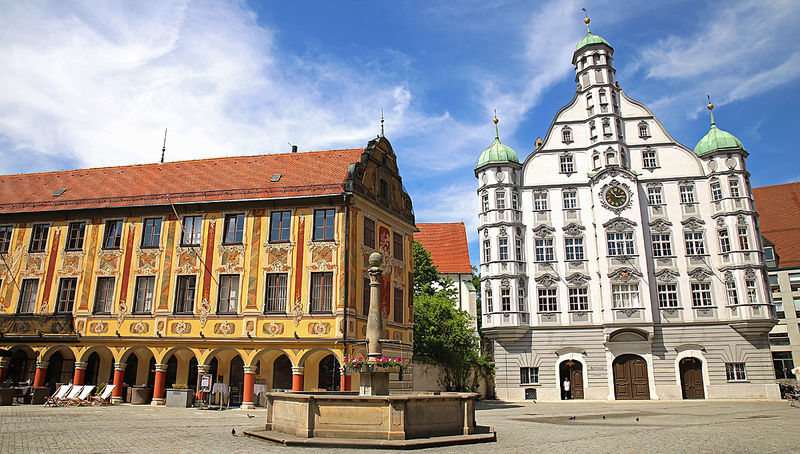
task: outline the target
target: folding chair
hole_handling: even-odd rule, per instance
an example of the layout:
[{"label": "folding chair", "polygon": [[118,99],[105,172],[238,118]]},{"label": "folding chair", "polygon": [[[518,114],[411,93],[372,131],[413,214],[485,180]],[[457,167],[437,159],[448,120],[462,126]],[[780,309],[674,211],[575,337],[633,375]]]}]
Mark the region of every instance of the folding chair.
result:
[{"label": "folding chair", "polygon": [[69,391],[65,398],[60,399],[56,402],[57,406],[66,406],[70,404],[72,400],[76,398],[81,391],[83,390],[84,386],[80,385],[74,385]]},{"label": "folding chair", "polygon": [[85,406],[91,405],[91,401],[89,400],[89,396],[93,390],[94,390],[95,386],[91,385],[84,386],[79,395],[75,398],[71,399],[68,405],[72,405]]},{"label": "folding chair", "polygon": [[98,396],[92,396],[89,398],[92,404],[97,405],[112,405],[110,398],[114,388],[116,385],[110,384],[105,387],[102,393]]},{"label": "folding chair", "polygon": [[65,397],[72,387],[72,384],[62,384],[59,388],[52,396],[48,397],[44,404],[45,407],[58,405],[59,401],[65,398]]}]

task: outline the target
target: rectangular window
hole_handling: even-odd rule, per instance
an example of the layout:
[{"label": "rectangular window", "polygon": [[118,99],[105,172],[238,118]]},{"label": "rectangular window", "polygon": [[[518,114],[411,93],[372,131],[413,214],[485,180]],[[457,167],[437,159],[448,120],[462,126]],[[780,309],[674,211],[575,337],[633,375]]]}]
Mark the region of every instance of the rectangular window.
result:
[{"label": "rectangular window", "polygon": [[518,309],[521,313],[526,311],[526,302],[525,289],[521,285],[520,283],[520,287],[518,289]]},{"label": "rectangular window", "polygon": [[320,272],[318,273],[312,273],[311,303],[310,312],[330,312],[332,309],[332,282],[333,272]]},{"label": "rectangular window", "polygon": [[712,199],[714,201],[718,201],[722,199],[722,195],[721,184],[717,182],[715,182],[711,184]]},{"label": "rectangular window", "polygon": [[489,196],[485,194],[482,197],[482,202],[483,212],[488,212],[490,208],[489,203]]},{"label": "rectangular window", "polygon": [[749,238],[748,231],[746,227],[738,227],[738,231],[739,245],[741,250],[750,250],[749,242]]},{"label": "rectangular window", "polygon": [[270,243],[288,242],[290,238],[291,211],[278,211],[271,213],[270,236]]},{"label": "rectangular window", "polygon": [[554,249],[553,245],[554,241],[552,238],[546,238],[542,239],[535,239],[535,260],[538,262],[549,262],[554,261]]},{"label": "rectangular window", "polygon": [[234,314],[238,312],[239,290],[239,275],[220,275],[219,294],[218,298],[217,313],[220,314]]},{"label": "rectangular window", "polygon": [[139,276],[136,281],[135,296],[133,311],[134,314],[148,314],[152,313],[155,282],[155,276]]},{"label": "rectangular window", "polygon": [[365,245],[371,248],[375,248],[375,242],[376,238],[375,233],[375,221],[369,218],[364,217],[364,229],[363,227],[364,245]]},{"label": "rectangular window", "polygon": [[539,371],[538,367],[520,367],[520,384],[539,384]]},{"label": "rectangular window", "polygon": [[794,374],[790,372],[794,367],[794,363],[792,359],[792,354],[788,351],[773,351],[772,354],[773,363],[776,379],[795,379]]},{"label": "rectangular window", "polygon": [[726,290],[727,302],[729,306],[737,306],[739,303],[738,298],[738,294],[735,281],[726,281]]},{"label": "rectangular window", "polygon": [[38,293],[38,279],[23,279],[17,310],[17,313],[22,314],[32,314],[34,311]]},{"label": "rectangular window", "polygon": [[668,257],[673,255],[671,249],[671,235],[668,233],[661,234],[651,234],[651,241],[653,249],[653,257]]},{"label": "rectangular window", "polygon": [[538,291],[538,311],[541,313],[554,312],[558,312],[557,297],[557,288],[539,288]]},{"label": "rectangular window", "polygon": [[399,233],[393,233],[393,254],[394,258],[402,261],[404,258],[404,248],[403,235]]},{"label": "rectangular window", "polygon": [[30,252],[42,252],[45,250],[48,236],[49,228],[49,224],[36,224],[32,226],[32,231],[29,249]]},{"label": "rectangular window", "polygon": [[627,308],[640,307],[638,284],[612,284],[612,292],[613,308]]},{"label": "rectangular window", "polygon": [[746,285],[748,304],[758,304],[757,294],[756,281],[751,279],[746,280]]},{"label": "rectangular window", "polygon": [[396,323],[404,323],[404,293],[402,289],[394,289],[394,296],[393,321]]},{"label": "rectangular window", "polygon": [[511,201],[512,209],[515,210],[519,210],[519,197],[517,193],[512,191],[511,196]]},{"label": "rectangular window", "polygon": [[483,255],[484,255],[483,259],[484,263],[487,263],[491,261],[491,247],[490,240],[486,239],[488,240],[484,240],[483,245]]},{"label": "rectangular window", "polygon": [[776,298],[778,299],[774,299],[774,305],[776,313],[778,319],[784,319],[785,317],[785,313],[782,301],[780,298]]},{"label": "rectangular window", "polygon": [[505,199],[505,193],[502,191],[497,191],[496,194],[496,208],[499,210],[503,210],[506,208]]},{"label": "rectangular window", "polygon": [[267,274],[266,283],[266,289],[264,311],[266,313],[285,313],[286,309],[287,291],[287,274]]},{"label": "rectangular window", "polygon": [[389,192],[388,185],[387,181],[386,181],[382,179],[379,182],[379,192],[380,198],[384,200],[388,200],[389,196]]},{"label": "rectangular window", "polygon": [[657,284],[657,293],[659,308],[675,308],[679,307],[677,289],[677,284]]},{"label": "rectangular window", "polygon": [[160,244],[160,239],[162,220],[161,218],[149,218],[144,220],[144,222],[141,246],[144,247],[158,247]]},{"label": "rectangular window", "polygon": [[8,253],[10,246],[11,238],[13,230],[13,226],[0,226],[0,253]]},{"label": "rectangular window", "polygon": [[681,203],[687,204],[690,203],[695,203],[694,190],[694,186],[680,186],[680,193]]},{"label": "rectangular window", "polygon": [[196,276],[178,276],[177,278],[175,302],[174,310],[175,314],[192,314],[195,300],[196,288]]},{"label": "rectangular window", "polygon": [[507,312],[511,311],[511,298],[510,294],[511,294],[510,288],[504,286],[501,290],[501,309],[503,312]]},{"label": "rectangular window", "polygon": [[370,278],[363,278],[362,305],[362,312],[365,316],[369,314],[370,298]]},{"label": "rectangular window", "polygon": [[685,232],[684,235],[685,239],[686,255],[704,255],[705,251],[703,237],[703,232]]},{"label": "rectangular window", "polygon": [[200,245],[202,234],[202,216],[186,216],[183,220],[183,233],[181,245],[184,246],[196,246]]},{"label": "rectangular window", "polygon": [[[638,130],[639,128],[639,137],[641,138],[645,138],[649,137],[648,128],[649,127],[645,124],[640,124]],[[647,151],[644,153],[656,153],[653,151]],[[645,167],[647,167],[646,164]]]},{"label": "rectangular window", "polygon": [[508,239],[506,238],[499,238],[498,243],[499,241],[499,259],[502,261],[508,260]]},{"label": "rectangular window", "polygon": [[575,172],[574,167],[573,156],[569,155],[567,156],[560,156],[560,172],[568,174]]},{"label": "rectangular window", "polygon": [[516,238],[515,241],[515,257],[517,261],[524,261],[524,251],[523,242],[521,238]]},{"label": "rectangular window", "polygon": [[548,206],[547,193],[534,193],[534,211],[544,211],[548,210]]},{"label": "rectangular window", "polygon": [[112,310],[114,293],[114,287],[115,279],[112,277],[101,277],[97,279],[97,287],[96,285],[93,313],[98,314],[110,314]]},{"label": "rectangular window", "polygon": [[652,187],[648,189],[648,205],[662,205],[662,189],[659,187]]},{"label": "rectangular window", "polygon": [[584,258],[583,237],[572,238],[566,237],[564,238],[565,248],[565,260],[583,260]]},{"label": "rectangular window", "polygon": [[735,178],[731,178],[730,180],[729,178],[729,185],[730,193],[731,197],[737,198],[740,197],[739,181]]},{"label": "rectangular window", "polygon": [[619,233],[607,233],[608,256],[619,256],[634,255],[635,252],[633,238],[633,232],[623,232]]},{"label": "rectangular window", "polygon": [[71,313],[72,311],[77,288],[77,278],[62,278],[60,282],[56,304],[55,313]]},{"label": "rectangular window", "polygon": [[[648,169],[652,169],[657,168],[656,153],[654,150],[646,150],[642,152],[643,160],[643,168]],[[640,137],[646,137],[645,135]],[[641,126],[640,129],[641,132]],[[646,127],[645,128],[646,131]]]},{"label": "rectangular window", "polygon": [[589,311],[588,298],[588,287],[578,287],[576,288],[568,288],[569,304],[569,311]]},{"label": "rectangular window", "polygon": [[66,245],[65,250],[82,250],[84,241],[86,222],[71,222],[68,228]]},{"label": "rectangular window", "polygon": [[745,363],[725,363],[727,381],[730,382],[742,381],[746,381]]},{"label": "rectangular window", "polygon": [[577,209],[577,192],[563,192],[563,207],[565,210],[572,209]]},{"label": "rectangular window", "polygon": [[103,247],[105,249],[119,249],[121,242],[123,223],[123,221],[119,220],[106,221],[104,234]]},{"label": "rectangular window", "polygon": [[711,283],[692,283],[691,286],[692,297],[692,301],[693,307],[709,307],[713,305],[711,294]]},{"label": "rectangular window", "polygon": [[492,293],[491,288],[487,288],[485,292],[485,298],[487,310],[489,313],[493,312],[493,304]]},{"label": "rectangular window", "polygon": [[727,228],[726,229],[718,230],[718,234],[720,246],[720,253],[726,253],[730,252],[731,248],[729,236]]},{"label": "rectangular window", "polygon": [[325,209],[323,210],[316,210],[314,214],[314,240],[318,241],[323,240],[334,240],[334,218],[335,210],[331,209]]},{"label": "rectangular window", "polygon": [[229,214],[225,216],[224,235],[224,244],[241,244],[243,240],[245,221],[245,214]]}]

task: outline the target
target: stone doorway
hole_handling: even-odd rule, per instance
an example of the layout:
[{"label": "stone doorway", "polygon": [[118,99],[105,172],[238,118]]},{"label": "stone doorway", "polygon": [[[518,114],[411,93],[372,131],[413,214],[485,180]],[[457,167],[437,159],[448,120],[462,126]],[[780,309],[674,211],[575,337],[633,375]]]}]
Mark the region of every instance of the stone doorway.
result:
[{"label": "stone doorway", "polygon": [[565,377],[569,378],[571,399],[584,399],[583,366],[581,362],[569,359],[561,362],[559,366],[560,377],[559,386],[561,386],[563,392],[563,381]]},{"label": "stone doorway", "polygon": [[615,398],[619,400],[646,400],[650,398],[649,391],[649,381],[646,361],[640,356],[632,354],[625,354],[614,359],[613,363],[613,367],[615,391]]},{"label": "stone doorway", "polygon": [[679,370],[681,383],[682,395],[683,399],[705,399],[702,369],[702,363],[699,359],[692,357],[682,358],[679,364]]}]

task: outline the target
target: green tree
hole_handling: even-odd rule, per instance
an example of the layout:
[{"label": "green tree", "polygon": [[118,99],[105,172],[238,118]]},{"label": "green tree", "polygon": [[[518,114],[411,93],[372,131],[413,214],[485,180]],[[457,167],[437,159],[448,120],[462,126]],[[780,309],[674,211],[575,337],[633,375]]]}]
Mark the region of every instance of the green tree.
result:
[{"label": "green tree", "polygon": [[441,286],[439,270],[437,266],[433,264],[430,254],[421,243],[414,241],[413,246],[413,274],[414,296],[422,294],[433,295]]}]

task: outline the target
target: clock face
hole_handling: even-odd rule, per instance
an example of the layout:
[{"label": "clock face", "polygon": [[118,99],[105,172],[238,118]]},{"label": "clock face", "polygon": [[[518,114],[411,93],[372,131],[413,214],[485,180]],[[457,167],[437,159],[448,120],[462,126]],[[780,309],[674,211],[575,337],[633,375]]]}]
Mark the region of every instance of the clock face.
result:
[{"label": "clock face", "polygon": [[613,186],[605,191],[604,197],[605,201],[611,206],[617,208],[624,206],[628,201],[628,194],[622,187]]}]

